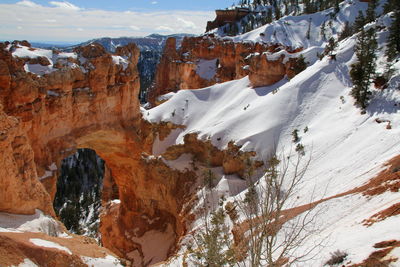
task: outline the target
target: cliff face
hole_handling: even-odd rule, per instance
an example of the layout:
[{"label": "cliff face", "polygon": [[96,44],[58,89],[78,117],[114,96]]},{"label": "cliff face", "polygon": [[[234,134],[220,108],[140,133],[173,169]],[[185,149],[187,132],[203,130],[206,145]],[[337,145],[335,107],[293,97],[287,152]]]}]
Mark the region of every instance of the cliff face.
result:
[{"label": "cliff face", "polygon": [[[218,39],[211,35],[207,36],[186,38],[182,41],[181,46],[177,51],[176,46],[176,41],[172,38],[168,39],[156,74],[155,85],[149,96],[149,102],[155,105],[158,96],[181,89],[194,89],[206,87],[216,83],[229,81],[242,78],[248,75],[253,86],[255,87],[271,85],[282,79],[287,75],[290,79],[295,75],[291,68],[296,61],[296,55],[301,49],[294,50],[280,45],[265,45],[258,43],[235,43],[230,40]],[[265,53],[273,55],[279,52],[285,52],[280,56],[267,57]]]},{"label": "cliff face", "polygon": [[[118,48],[115,55],[108,54],[99,44],[76,48],[74,53],[61,53],[31,48],[29,43],[1,44],[0,55],[0,87],[2,107],[0,111],[0,146],[3,152],[0,159],[3,167],[0,172],[0,211],[21,214],[33,214],[36,208],[54,216],[52,201],[54,197],[58,172],[62,160],[79,148],[89,148],[94,150],[105,162],[113,180],[104,183],[104,191],[108,192],[103,199],[106,204],[116,195],[120,198],[117,208],[108,205],[102,215],[104,219],[100,228],[103,244],[119,256],[132,260],[136,266],[165,259],[173,249],[174,244],[184,230],[179,214],[184,198],[186,186],[194,179],[192,174],[172,171],[164,164],[155,159],[142,156],[142,152],[150,151],[154,133],[150,125],[141,125],[138,97],[139,89],[139,80],[136,64],[140,53],[134,44]],[[165,241],[160,246],[163,251],[157,255],[150,249],[146,249],[145,244],[152,235],[165,236]],[[109,194],[118,188],[118,193]]]}]

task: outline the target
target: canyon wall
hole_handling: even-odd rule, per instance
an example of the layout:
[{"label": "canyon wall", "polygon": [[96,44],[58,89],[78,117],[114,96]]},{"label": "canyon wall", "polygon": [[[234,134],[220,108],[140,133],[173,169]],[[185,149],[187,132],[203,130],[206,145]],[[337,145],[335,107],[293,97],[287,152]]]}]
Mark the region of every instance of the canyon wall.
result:
[{"label": "canyon wall", "polygon": [[[273,45],[266,45],[258,43],[242,42],[236,43],[229,39],[216,38],[212,35],[184,38],[179,49],[176,48],[176,42],[174,38],[168,39],[165,47],[164,52],[157,70],[154,88],[150,91],[149,98],[149,102],[153,104],[158,104],[158,96],[181,89],[196,89],[210,86],[216,83],[224,82],[242,78],[248,75],[251,83],[255,87],[266,86],[271,85],[284,78],[286,74],[291,79],[295,74],[293,68],[297,60],[297,54],[302,49],[292,50],[279,44]],[[286,52],[277,57],[273,55],[280,52]]]},{"label": "canyon wall", "polygon": [[[134,266],[141,266],[163,260],[173,251],[177,240],[185,230],[179,214],[189,185],[194,181],[194,174],[181,172],[172,170],[161,161],[141,153],[146,152],[151,155],[152,143],[158,132],[152,126],[141,121],[138,97],[139,89],[138,71],[136,67],[139,51],[134,44],[118,48],[115,55],[108,54],[100,45],[93,44],[75,49],[74,53],[66,53],[32,48],[28,42],[0,43],[0,146],[3,152],[0,159],[3,167],[0,173],[0,212],[23,214],[33,214],[37,208],[54,217],[52,202],[54,197],[59,167],[62,159],[75,152],[77,148],[91,148],[104,160],[113,180],[105,185],[105,192],[113,191],[108,186],[117,185],[119,200],[105,199],[106,205],[100,228],[103,244],[119,256],[131,260]],[[163,240],[158,244],[159,251],[154,251],[147,244],[153,240]]]}]

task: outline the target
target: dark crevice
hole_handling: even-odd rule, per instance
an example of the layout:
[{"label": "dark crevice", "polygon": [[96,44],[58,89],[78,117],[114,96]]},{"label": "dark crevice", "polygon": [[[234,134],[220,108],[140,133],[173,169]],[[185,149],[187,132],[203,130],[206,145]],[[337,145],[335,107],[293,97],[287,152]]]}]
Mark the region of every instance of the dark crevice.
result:
[{"label": "dark crevice", "polygon": [[92,237],[99,241],[100,237],[98,232],[99,224],[99,215],[102,203],[103,178],[105,173],[105,162],[98,156],[94,150],[88,149],[78,149],[76,153],[63,160],[61,164],[61,171],[57,183],[57,190],[54,201],[54,208],[56,213],[69,231],[76,234]]}]

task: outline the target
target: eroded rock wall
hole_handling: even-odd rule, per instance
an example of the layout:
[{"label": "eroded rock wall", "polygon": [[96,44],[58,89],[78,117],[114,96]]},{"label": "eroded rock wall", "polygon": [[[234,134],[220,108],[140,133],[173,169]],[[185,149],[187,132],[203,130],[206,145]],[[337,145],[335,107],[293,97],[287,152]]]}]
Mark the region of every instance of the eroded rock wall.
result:
[{"label": "eroded rock wall", "polygon": [[[176,241],[185,230],[179,215],[184,198],[186,186],[194,179],[192,174],[173,171],[164,164],[150,157],[142,156],[143,151],[150,155],[152,128],[148,125],[142,127],[138,100],[139,86],[138,72],[136,65],[140,53],[134,45],[118,48],[115,55],[109,55],[100,45],[91,45],[75,49],[75,54],[64,55],[54,51],[46,60],[30,55],[33,53],[47,53],[21,43],[0,44],[0,100],[5,109],[0,112],[0,145],[3,151],[0,160],[4,167],[0,172],[0,211],[32,214],[36,208],[54,216],[52,201],[55,193],[57,174],[62,159],[75,152],[77,148],[91,148],[105,161],[113,180],[105,184],[108,199],[103,199],[105,204],[115,196],[119,197],[117,208],[106,207],[101,228],[103,244],[119,256],[132,260],[135,267],[165,259],[173,251]],[[156,245],[163,251],[157,254],[146,245],[153,240],[148,236],[165,241]],[[16,54],[30,54],[26,57],[17,57]]]},{"label": "eroded rock wall", "polygon": [[[235,43],[229,39],[224,39],[216,38],[212,35],[198,37],[190,37],[184,38],[179,49],[176,48],[176,42],[174,38],[168,39],[156,74],[155,85],[149,95],[149,102],[153,104],[158,104],[157,97],[170,92],[174,92],[180,89],[196,89],[206,87],[216,83],[230,81],[236,79],[242,78],[248,75],[251,82],[254,87],[265,86],[273,84],[285,77],[286,74],[290,79],[295,75],[292,69],[296,55],[291,58],[286,60],[286,55],[300,52],[301,49],[293,50],[278,44],[274,45],[266,45],[258,43]],[[285,55],[277,57],[272,59],[268,57],[263,53],[274,54],[281,51],[286,51]]]}]

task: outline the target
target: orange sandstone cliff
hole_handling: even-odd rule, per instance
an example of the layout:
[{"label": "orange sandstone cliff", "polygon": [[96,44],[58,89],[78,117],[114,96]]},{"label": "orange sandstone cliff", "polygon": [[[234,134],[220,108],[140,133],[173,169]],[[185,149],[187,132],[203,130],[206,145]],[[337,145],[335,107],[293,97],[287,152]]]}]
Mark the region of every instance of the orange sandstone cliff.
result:
[{"label": "orange sandstone cliff", "polygon": [[179,49],[176,48],[176,41],[173,37],[168,39],[160,63],[157,68],[154,88],[152,90],[149,95],[149,102],[153,104],[157,104],[157,97],[170,92],[174,92],[180,89],[196,89],[206,87],[218,83],[242,78],[248,75],[251,83],[255,87],[266,86],[271,85],[284,78],[286,74],[290,79],[295,75],[293,68],[296,62],[295,56],[286,60],[284,55],[269,60],[265,53],[274,54],[280,51],[287,51],[287,54],[292,54],[301,51],[301,49],[293,50],[278,44],[274,45],[269,45],[257,43],[246,43],[244,42],[236,43],[229,39],[216,38],[212,35],[208,35],[197,37],[187,37],[183,40]]},{"label": "orange sandstone cliff", "polygon": [[[185,230],[179,214],[189,184],[194,180],[193,174],[171,170],[161,161],[141,153],[148,151],[150,155],[152,141],[157,133],[151,126],[141,122],[138,98],[139,88],[139,78],[136,66],[139,54],[138,48],[134,45],[119,48],[114,55],[110,55],[100,45],[90,45],[74,49],[74,53],[61,53],[53,50],[51,57],[39,55],[44,51],[30,47],[28,42],[0,43],[0,142],[2,167],[0,171],[0,212],[23,214],[32,214],[38,209],[53,216],[52,199],[55,193],[58,168],[62,160],[79,148],[92,148],[104,159],[113,181],[105,183],[105,193],[113,190],[106,187],[116,185],[120,202],[116,204],[106,204],[100,228],[103,244],[118,255],[131,261],[134,266],[141,266],[163,260],[173,251],[176,241]],[[155,235],[162,241],[156,254],[148,244]],[[112,199],[104,199],[105,204]]]}]

